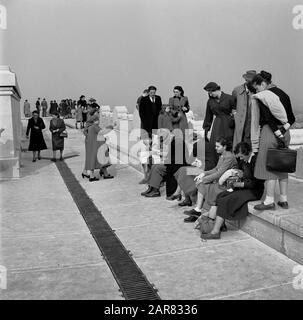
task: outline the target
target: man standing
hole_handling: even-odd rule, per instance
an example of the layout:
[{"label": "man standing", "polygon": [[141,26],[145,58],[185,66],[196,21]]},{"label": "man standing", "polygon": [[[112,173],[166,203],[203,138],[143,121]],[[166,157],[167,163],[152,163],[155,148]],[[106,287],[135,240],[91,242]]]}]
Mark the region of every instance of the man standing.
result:
[{"label": "man standing", "polygon": [[144,90],[141,96],[139,96],[137,100],[136,109],[139,110],[139,106],[142,98],[147,96],[148,94],[148,89],[144,89]]},{"label": "man standing", "polygon": [[29,104],[28,100],[25,100],[24,105],[24,114],[26,118],[31,116],[30,106],[30,102]]},{"label": "man standing", "polygon": [[236,105],[236,111],[234,115],[235,123],[235,128],[233,142],[233,147],[235,147],[238,143],[242,142],[246,142],[251,144],[250,138],[251,122],[251,94],[249,88],[251,82],[253,78],[256,74],[256,70],[249,70],[243,76],[245,83],[237,87],[233,90],[232,95],[234,97]]},{"label": "man standing", "polygon": [[42,117],[46,117],[46,113],[48,105],[46,100],[44,97],[41,103],[42,109]]},{"label": "man standing", "polygon": [[[145,136],[141,138],[147,138],[151,139],[152,137],[152,133],[153,129],[156,130],[158,129],[158,117],[160,112],[162,108],[162,104],[161,97],[155,94],[157,90],[155,86],[150,86],[148,89],[148,95],[144,97],[141,98],[139,106],[139,114],[141,121],[141,126],[143,130],[142,134]],[[146,132],[148,135],[148,137],[146,137]]]},{"label": "man standing", "polygon": [[36,102],[36,107],[39,117],[40,115],[40,98],[38,98]]}]

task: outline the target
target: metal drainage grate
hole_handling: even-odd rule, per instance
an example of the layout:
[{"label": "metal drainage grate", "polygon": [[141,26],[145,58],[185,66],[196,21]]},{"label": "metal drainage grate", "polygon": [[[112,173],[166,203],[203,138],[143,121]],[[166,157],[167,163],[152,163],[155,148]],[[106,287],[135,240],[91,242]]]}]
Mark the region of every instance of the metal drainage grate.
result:
[{"label": "metal drainage grate", "polygon": [[98,209],[77,180],[72,172],[65,162],[64,161],[55,163],[76,204],[100,250],[103,256],[112,272],[114,277],[118,284],[123,295],[126,300],[161,300],[156,290],[148,280],[131,256],[129,252],[124,246],[111,228]]}]

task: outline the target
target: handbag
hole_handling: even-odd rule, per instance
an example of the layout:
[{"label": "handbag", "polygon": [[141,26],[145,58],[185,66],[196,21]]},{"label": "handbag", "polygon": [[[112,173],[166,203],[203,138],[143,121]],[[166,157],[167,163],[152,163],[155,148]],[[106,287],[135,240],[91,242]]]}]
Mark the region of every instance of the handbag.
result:
[{"label": "handbag", "polygon": [[297,151],[295,150],[289,149],[282,140],[277,138],[278,140],[278,148],[269,148],[267,152],[266,167],[268,171],[272,171],[288,173],[294,173],[296,170]]},{"label": "handbag", "polygon": [[64,131],[60,133],[60,137],[65,138],[69,137],[68,136],[67,131]]}]

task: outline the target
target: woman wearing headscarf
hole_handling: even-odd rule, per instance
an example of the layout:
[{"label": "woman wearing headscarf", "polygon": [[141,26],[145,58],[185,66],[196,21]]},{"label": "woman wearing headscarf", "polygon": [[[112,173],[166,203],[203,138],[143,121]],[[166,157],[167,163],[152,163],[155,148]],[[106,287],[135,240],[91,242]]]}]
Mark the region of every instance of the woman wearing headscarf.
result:
[{"label": "woman wearing headscarf", "polygon": [[[109,157],[109,149],[105,139],[103,135],[107,133],[113,129],[110,125],[105,129],[103,131],[99,125],[99,114],[94,107],[90,106],[88,112],[88,116],[85,129],[84,128],[85,142],[85,164],[84,169],[82,173],[82,178],[89,178],[89,181],[98,181],[99,179],[94,175],[94,171],[98,170],[101,177],[103,176],[104,179],[110,179],[114,177],[108,173],[107,168],[111,165]],[[101,152],[99,152],[99,148],[101,148]]]},{"label": "woman wearing headscarf", "polygon": [[288,173],[269,171],[266,166],[267,152],[269,148],[277,148],[281,139],[287,147],[290,142],[290,135],[289,130],[290,126],[295,120],[292,110],[289,97],[280,89],[271,86],[271,74],[263,72],[255,76],[252,83],[257,92],[253,97],[252,112],[252,137],[253,151],[258,152],[254,174],[256,178],[266,180],[266,196],[264,202],[255,206],[255,210],[266,210],[275,209],[274,194],[277,180],[279,181],[280,193],[280,198],[277,204],[284,209],[288,209],[287,195],[288,177]]},{"label": "woman wearing headscarf", "polygon": [[28,124],[26,132],[27,139],[30,131],[30,141],[28,149],[29,151],[33,151],[33,162],[36,162],[36,154],[38,154],[38,160],[42,159],[41,158],[40,153],[41,150],[47,149],[47,147],[45,143],[43,135],[42,130],[45,129],[45,125],[43,119],[39,117],[39,113],[36,110],[32,112],[33,117],[28,120]]},{"label": "woman wearing headscarf", "polygon": [[190,109],[188,98],[184,95],[184,91],[182,87],[180,86],[175,86],[173,90],[174,96],[170,98],[169,99],[169,106],[170,112],[169,112],[173,128],[174,129],[179,129],[183,132],[183,136],[185,134],[185,130],[188,129],[188,123],[187,119],[186,114]]},{"label": "woman wearing headscarf", "polygon": [[50,161],[56,162],[56,151],[59,150],[60,152],[60,161],[63,161],[64,140],[64,136],[62,136],[62,134],[66,129],[65,123],[63,119],[61,119],[58,112],[54,112],[52,115],[52,120],[51,118],[49,130],[51,131],[52,135],[52,141],[53,157]]}]

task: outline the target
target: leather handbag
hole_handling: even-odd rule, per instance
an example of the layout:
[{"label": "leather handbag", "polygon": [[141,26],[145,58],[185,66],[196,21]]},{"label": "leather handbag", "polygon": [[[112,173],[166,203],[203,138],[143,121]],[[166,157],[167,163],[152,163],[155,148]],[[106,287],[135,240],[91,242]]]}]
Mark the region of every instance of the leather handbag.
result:
[{"label": "leather handbag", "polygon": [[69,137],[68,136],[67,132],[65,131],[64,131],[60,133],[60,137],[65,138]]},{"label": "leather handbag", "polygon": [[288,173],[294,173],[296,170],[297,151],[295,150],[290,149],[286,147],[284,142],[279,139],[278,142],[278,148],[269,148],[267,152],[266,167],[268,171],[272,171]]}]

